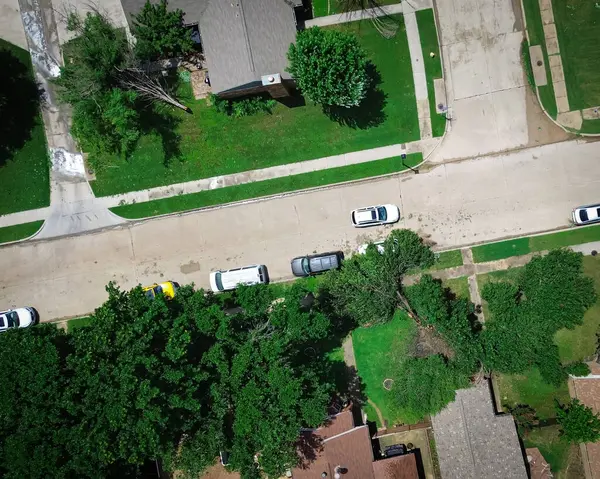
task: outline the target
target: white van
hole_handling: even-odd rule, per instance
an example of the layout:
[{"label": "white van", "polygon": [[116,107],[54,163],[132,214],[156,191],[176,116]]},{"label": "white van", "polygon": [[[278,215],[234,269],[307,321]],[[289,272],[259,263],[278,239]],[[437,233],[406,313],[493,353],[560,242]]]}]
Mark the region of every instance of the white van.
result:
[{"label": "white van", "polygon": [[265,265],[252,265],[223,271],[210,272],[210,285],[213,292],[219,292],[233,290],[240,284],[253,285],[255,284],[268,283],[268,273]]}]

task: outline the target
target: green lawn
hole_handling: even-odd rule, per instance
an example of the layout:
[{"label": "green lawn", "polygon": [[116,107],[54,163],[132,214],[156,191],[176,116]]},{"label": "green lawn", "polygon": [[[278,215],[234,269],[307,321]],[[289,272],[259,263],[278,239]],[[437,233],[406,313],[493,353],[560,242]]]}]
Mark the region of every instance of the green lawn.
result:
[{"label": "green lawn", "polygon": [[539,449],[545,460],[549,463],[554,478],[559,479],[576,478],[580,478],[584,477],[580,458],[578,445],[569,445],[562,440],[559,435],[559,426],[554,425],[532,430],[524,439],[524,444],[526,448],[535,447]]},{"label": "green lawn", "polygon": [[573,110],[600,106],[600,82],[598,76],[600,69],[600,10],[598,2],[590,0],[553,0],[552,4],[566,82],[570,109]]},{"label": "green lawn", "polygon": [[[312,0],[313,14],[313,18],[336,14],[342,13],[341,2],[337,0]],[[389,5],[393,4],[400,3],[400,0],[378,0],[378,5]]]},{"label": "green lawn", "polygon": [[0,228],[0,243],[5,243],[24,239],[29,237],[36,233],[42,226],[44,222],[43,220],[37,221]]},{"label": "green lawn", "polygon": [[[357,111],[345,111],[357,121],[354,126],[342,125],[326,116],[318,106],[309,105],[293,108],[278,105],[271,114],[264,113],[249,117],[235,118],[217,113],[203,101],[186,100],[194,114],[177,111],[173,114],[182,121],[176,129],[180,136],[180,158],[165,162],[165,154],[158,135],[143,136],[130,159],[107,158],[103,159],[109,165],[101,169],[96,168],[97,181],[91,182],[95,195],[102,196],[260,168],[308,160],[360,150],[419,140],[419,130],[411,66],[407,40],[402,18],[398,16],[401,27],[392,40],[383,39],[369,20],[335,27],[356,33],[381,76],[380,92],[371,95],[370,101]],[[376,126],[366,127],[380,119],[384,121]],[[187,83],[183,88],[190,92]]]},{"label": "green lawn", "polygon": [[436,261],[434,265],[428,270],[438,270],[461,266],[463,265],[462,254],[460,250],[452,250],[438,253]]},{"label": "green lawn", "polygon": [[110,209],[116,214],[125,218],[132,219],[147,217],[199,208],[277,194],[286,192],[327,185],[403,171],[409,166],[415,166],[423,160],[421,153],[408,155],[403,163],[400,157],[395,157],[363,163],[273,179],[221,188],[140,203],[119,206]]},{"label": "green lawn", "polygon": [[35,98],[39,93],[33,74],[29,52],[0,39],[0,54],[4,70],[0,86],[11,91],[7,101],[2,110],[5,117],[1,120],[4,125],[0,129],[0,183],[4,186],[0,190],[0,215],[48,206],[50,198],[49,171],[49,160],[44,129]]},{"label": "green lawn", "polygon": [[474,262],[478,263],[483,262],[497,260],[529,253],[547,250],[590,242],[596,241],[600,241],[600,225],[573,228],[568,230],[564,231],[536,236],[514,239],[477,246],[472,248]]},{"label": "green lawn", "polygon": [[566,380],[561,386],[557,387],[547,383],[542,378],[538,369],[534,367],[525,373],[517,375],[510,375],[498,374],[496,383],[498,387],[501,403],[503,405],[513,406],[519,404],[525,404],[533,407],[536,411],[540,419],[547,419],[555,416],[554,407],[554,397],[563,402],[569,402],[569,394]]},{"label": "green lawn", "polygon": [[468,281],[468,277],[458,277],[460,278],[447,279],[442,281],[443,285],[448,288],[458,297],[462,297],[470,300]]},{"label": "green lawn", "polygon": [[[423,54],[427,84],[428,95],[433,136],[436,137],[443,136],[446,125],[446,120],[444,116],[437,113],[436,107],[434,83],[434,79],[442,78],[442,69],[434,13],[432,9],[421,10],[416,12],[420,38]],[[435,57],[430,57],[431,52],[435,52]]]},{"label": "green lawn", "polygon": [[599,134],[600,132],[600,120],[583,120],[582,126],[580,130],[578,130],[582,133],[593,134]]},{"label": "green lawn", "polygon": [[84,316],[86,317],[75,318],[67,321],[67,332],[71,332],[75,329],[82,327],[88,326],[91,322],[91,317],[89,316]]},{"label": "green lawn", "polygon": [[[416,325],[401,313],[397,313],[391,322],[371,327],[362,327],[355,330],[352,335],[358,373],[364,382],[366,396],[375,403],[390,426],[397,423],[412,422],[420,419],[411,417],[394,404],[393,392],[383,389],[383,381],[394,376],[395,372],[401,365],[413,340],[416,333]],[[372,410],[369,419],[375,420],[377,416],[369,406],[366,411]]]},{"label": "green lawn", "polygon": [[546,46],[544,36],[542,20],[538,0],[523,0],[523,5],[525,14],[530,46],[541,45],[543,52],[546,67],[547,85],[538,87],[538,91],[543,108],[549,113],[552,118],[556,119],[557,113],[557,108],[554,93]]}]

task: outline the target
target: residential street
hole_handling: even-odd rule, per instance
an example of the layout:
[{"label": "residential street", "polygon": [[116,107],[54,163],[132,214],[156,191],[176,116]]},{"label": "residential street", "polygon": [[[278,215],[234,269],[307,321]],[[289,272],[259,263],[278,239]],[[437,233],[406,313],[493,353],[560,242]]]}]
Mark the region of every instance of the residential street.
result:
[{"label": "residential street", "polygon": [[288,261],[296,255],[340,249],[349,254],[365,241],[385,236],[387,228],[354,229],[350,224],[349,213],[353,208],[381,203],[397,203],[402,210],[402,219],[396,226],[414,229],[437,243],[439,249],[568,226],[571,207],[598,200],[600,188],[600,150],[597,143],[567,142],[504,155],[442,165],[429,171],[281,198],[152,220],[126,227],[79,236],[7,246],[0,249],[0,267],[6,272],[1,281],[0,303],[5,307],[31,305],[39,309],[42,321],[89,313],[105,299],[104,285],[111,280],[126,288],[166,279],[207,287],[209,271],[257,263],[267,264],[272,282],[292,277]]}]

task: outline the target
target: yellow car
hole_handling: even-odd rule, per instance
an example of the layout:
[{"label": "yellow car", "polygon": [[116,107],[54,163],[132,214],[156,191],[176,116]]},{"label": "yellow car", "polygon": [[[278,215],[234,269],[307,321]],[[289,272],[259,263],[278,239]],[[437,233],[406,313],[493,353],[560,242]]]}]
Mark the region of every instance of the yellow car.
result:
[{"label": "yellow car", "polygon": [[168,299],[172,299],[180,286],[177,282],[171,281],[167,281],[159,284],[156,283],[152,285],[143,287],[143,291],[147,294],[145,295],[150,299],[154,299],[158,294],[162,293]]}]

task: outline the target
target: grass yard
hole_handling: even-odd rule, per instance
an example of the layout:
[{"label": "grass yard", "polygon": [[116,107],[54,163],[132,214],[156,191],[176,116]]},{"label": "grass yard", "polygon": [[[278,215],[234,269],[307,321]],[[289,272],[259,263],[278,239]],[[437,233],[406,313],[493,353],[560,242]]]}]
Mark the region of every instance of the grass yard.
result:
[{"label": "grass yard", "polygon": [[556,119],[557,113],[556,99],[555,98],[545,41],[541,16],[538,0],[523,0],[522,4],[524,8],[529,39],[530,46],[541,45],[543,52],[546,67],[547,85],[538,87],[538,91],[541,103],[543,107],[552,118]]},{"label": "grass yard", "polygon": [[559,438],[559,426],[555,425],[532,430],[524,439],[524,444],[526,448],[533,447],[538,447],[544,458],[550,465],[553,477],[557,479],[578,478],[584,477],[578,445],[569,445]]},{"label": "grass yard", "polygon": [[[385,324],[369,327],[362,327],[353,331],[352,338],[358,373],[362,379],[365,386],[365,395],[375,403],[390,426],[399,423],[413,422],[419,419],[406,414],[394,403],[393,392],[383,389],[383,381],[394,376],[394,371],[400,367],[416,334],[416,324],[398,311],[393,320]],[[367,409],[370,420],[376,420],[377,416],[370,405]]]},{"label": "grass yard", "polygon": [[3,66],[3,71],[0,86],[4,91],[10,91],[6,102],[2,107],[3,119],[0,128],[0,183],[4,184],[0,192],[0,215],[48,206],[50,201],[49,162],[46,139],[37,99],[39,92],[34,77],[29,52],[0,39],[0,59]]},{"label": "grass yard", "polygon": [[87,326],[91,323],[91,317],[89,316],[84,316],[86,317],[75,318],[67,321],[67,332],[71,332],[76,329]]},{"label": "grass yard", "polygon": [[443,286],[450,289],[452,293],[459,297],[470,299],[468,280],[467,276],[456,278],[443,280],[442,282]]},{"label": "grass yard", "polygon": [[562,402],[569,402],[569,394],[566,380],[561,386],[557,387],[547,383],[543,380],[537,368],[533,367],[524,374],[513,375],[503,374],[496,375],[496,381],[502,406],[506,405],[511,406],[519,404],[525,404],[533,407],[536,411],[540,419],[546,419],[555,417],[554,406],[554,397]]},{"label": "grass yard", "polygon": [[410,57],[402,16],[396,16],[402,27],[391,41],[382,38],[370,21],[353,22],[346,25],[333,27],[356,33],[381,76],[380,91],[370,96],[372,100],[356,111],[350,111],[352,126],[341,124],[327,117],[318,106],[308,104],[293,109],[278,104],[271,114],[265,113],[243,118],[235,118],[220,114],[207,105],[205,100],[196,101],[190,98],[190,85],[184,84],[188,97],[185,101],[193,111],[191,115],[178,110],[173,114],[181,121],[175,130],[180,136],[179,147],[181,151],[178,159],[167,160],[159,135],[143,136],[129,161],[114,157],[102,159],[108,165],[101,169],[96,168],[97,180],[91,183],[97,197],[237,172],[308,160],[360,150],[419,140],[419,130]]},{"label": "grass yard", "polygon": [[570,109],[574,110],[600,106],[600,82],[598,76],[600,69],[600,9],[597,2],[590,0],[554,0],[552,3],[566,83]]},{"label": "grass yard", "polygon": [[31,236],[40,230],[44,222],[43,220],[37,221],[0,228],[0,244],[25,239]]},{"label": "grass yard", "polygon": [[600,120],[590,120],[584,119],[582,125],[581,129],[579,131],[580,133],[595,134],[599,134],[600,132]]},{"label": "grass yard", "polygon": [[515,256],[523,255],[532,252],[536,252],[596,241],[600,241],[600,225],[596,225],[585,227],[579,227],[560,232],[509,240],[477,246],[472,248],[474,262],[478,263],[497,260]]},{"label": "grass yard", "polygon": [[114,213],[125,218],[134,219],[159,215],[205,207],[293,191],[393,173],[407,169],[407,165],[413,167],[422,162],[422,153],[407,155],[404,164],[400,157],[395,157],[358,164],[306,173],[210,190],[140,203],[126,205],[110,208]]},{"label": "grass yard", "polygon": [[438,270],[461,266],[463,265],[462,254],[460,250],[453,250],[441,252],[436,255],[437,257],[435,264],[428,271]]},{"label": "grass yard", "polygon": [[[338,0],[312,0],[313,18],[336,14],[343,13],[341,6],[342,2]],[[378,5],[389,5],[393,4],[400,3],[400,0],[377,0]]]},{"label": "grass yard", "polygon": [[[444,116],[437,113],[436,107],[434,83],[434,79],[442,78],[442,69],[434,13],[432,9],[416,11],[416,15],[423,54],[427,84],[428,95],[433,136],[439,137],[444,135],[446,124],[446,120]],[[430,57],[431,52],[435,53],[435,57]]]}]

